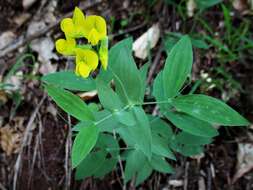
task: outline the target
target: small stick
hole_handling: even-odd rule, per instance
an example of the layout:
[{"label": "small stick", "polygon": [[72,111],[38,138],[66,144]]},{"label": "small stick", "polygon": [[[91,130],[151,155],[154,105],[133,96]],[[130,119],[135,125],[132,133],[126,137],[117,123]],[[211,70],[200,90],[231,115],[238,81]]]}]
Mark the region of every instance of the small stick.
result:
[{"label": "small stick", "polygon": [[184,190],[187,190],[188,184],[188,172],[189,166],[189,162],[186,162],[185,170],[184,183]]},{"label": "small stick", "polygon": [[21,157],[25,146],[29,137],[29,133],[30,133],[33,127],[33,125],[32,125],[40,108],[46,97],[45,93],[43,97],[36,108],[32,114],[28,123],[25,129],[24,136],[18,157],[17,158],[16,162],[14,166],[14,170],[13,185],[13,190],[16,190],[17,180],[18,175],[20,167],[21,167],[22,159]]},{"label": "small stick", "polygon": [[70,189],[71,181],[71,168],[69,158],[69,156],[71,148],[72,140],[71,138],[72,134],[71,127],[72,123],[71,125],[71,119],[69,114],[68,117],[68,133],[66,141],[65,152],[65,167],[64,165],[66,174],[65,183],[65,188],[66,190]]},{"label": "small stick", "polygon": [[153,63],[150,68],[147,79],[147,84],[150,84],[154,73],[159,63],[161,56],[163,48],[163,45],[161,44],[158,51],[156,55]]},{"label": "small stick", "polygon": [[109,35],[109,38],[112,38],[120,36],[128,33],[133,32],[142,28],[145,26],[146,26],[147,22],[146,21],[142,23],[141,24],[127,29],[122,32],[117,33]]},{"label": "small stick", "polygon": [[0,190],[7,190],[2,184],[1,182],[0,185]]},{"label": "small stick", "polygon": [[[118,159],[119,163],[122,176],[123,180],[123,185],[122,189],[125,190],[126,190],[126,184],[124,182],[125,178],[123,166],[122,161],[120,155],[118,155]],[[116,141],[117,139],[116,134],[114,129],[113,131],[113,136]]]},{"label": "small stick", "polygon": [[209,167],[208,168],[207,175],[208,173],[207,178],[207,190],[211,190],[212,188],[212,173],[211,166]]}]

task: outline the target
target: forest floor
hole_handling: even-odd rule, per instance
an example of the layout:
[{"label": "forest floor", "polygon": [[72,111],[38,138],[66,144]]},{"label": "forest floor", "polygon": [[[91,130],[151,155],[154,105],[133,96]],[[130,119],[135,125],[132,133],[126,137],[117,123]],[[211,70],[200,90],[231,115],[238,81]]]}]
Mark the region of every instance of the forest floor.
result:
[{"label": "forest floor", "polygon": [[[9,190],[16,189],[20,190],[75,189],[120,189],[120,178],[117,170],[108,175],[103,180],[88,178],[82,181],[74,181],[74,173],[69,166],[69,154],[71,146],[71,123],[75,123],[74,119],[70,118],[53,103],[44,91],[39,78],[48,73],[73,68],[73,60],[63,57],[56,53],[53,42],[61,36],[59,21],[66,16],[71,16],[75,6],[79,6],[87,15],[94,14],[106,17],[110,39],[110,46],[130,35],[135,40],[157,23],[160,31],[159,40],[146,59],[134,58],[139,67],[149,60],[152,66],[148,73],[148,81],[151,85],[153,80],[164,64],[166,53],[181,34],[189,34],[194,41],[194,58],[193,75],[191,83],[185,90],[195,88],[195,92],[207,94],[223,100],[253,123],[253,12],[252,5],[243,0],[237,0],[232,4],[229,0],[210,7],[196,7],[194,13],[190,10],[195,8],[185,1],[178,3],[172,3],[178,1],[168,0],[75,0],[0,0],[0,190]],[[249,127],[219,128],[220,136],[216,137],[212,143],[205,147],[204,153],[195,157],[187,158],[180,156],[174,166],[176,172],[172,175],[166,175],[155,173],[141,185],[135,189],[204,190],[253,190],[253,172],[249,172],[253,166],[253,126]],[[97,97],[88,93],[87,97],[89,102],[97,102]]]}]

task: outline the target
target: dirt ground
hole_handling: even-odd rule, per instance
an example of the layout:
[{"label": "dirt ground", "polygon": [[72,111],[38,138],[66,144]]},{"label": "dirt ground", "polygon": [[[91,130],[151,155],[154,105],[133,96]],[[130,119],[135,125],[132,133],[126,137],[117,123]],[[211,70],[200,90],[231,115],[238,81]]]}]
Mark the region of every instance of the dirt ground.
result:
[{"label": "dirt ground", "polygon": [[[71,13],[74,7],[78,5],[88,14],[95,14],[104,16],[108,22],[108,33],[112,36],[111,45],[128,36],[132,36],[136,39],[155,23],[160,23],[162,39],[167,32],[175,32],[188,33],[193,31],[197,34],[201,34],[206,29],[201,25],[196,24],[194,19],[188,18],[182,19],[176,6],[166,4],[164,0],[151,1],[139,0],[88,0],[84,1],[74,0],[34,0],[30,6],[24,5],[25,0],[0,0],[0,37],[3,33],[10,32],[3,39],[10,42],[0,42],[0,82],[20,59],[24,59],[16,71],[20,76],[7,79],[18,88],[5,91],[0,89],[0,116],[0,162],[0,190],[10,190],[14,189],[23,190],[91,189],[96,190],[121,189],[119,171],[114,171],[101,180],[90,178],[80,181],[74,181],[74,171],[71,170],[69,162],[69,154],[71,147],[71,127],[76,121],[57,108],[47,96],[43,90],[39,77],[49,72],[73,68],[73,61],[57,54],[54,48],[47,55],[43,57],[40,50],[35,49],[37,43],[42,39],[54,41],[62,35],[59,28],[59,20]],[[136,189],[204,190],[253,190],[253,173],[249,171],[253,164],[253,156],[248,160],[244,160],[248,168],[247,172],[243,172],[240,178],[235,177],[239,169],[237,156],[240,145],[253,144],[252,128],[224,128],[219,129],[220,134],[210,145],[206,146],[203,154],[196,157],[186,158],[178,155],[178,160],[173,164],[176,171],[174,175],[164,175],[154,172],[151,177]],[[201,84],[196,90],[218,98],[229,97],[226,102],[252,122],[253,118],[253,57],[252,51],[247,49],[239,54],[242,58],[226,62],[224,69],[236,82],[230,85],[231,79],[214,71],[213,67],[220,66],[220,59],[214,55],[219,54],[219,49],[215,47],[202,50],[195,48],[194,53],[195,61],[193,71],[193,80],[198,80],[203,72],[207,73],[215,80],[221,81],[222,88],[215,88],[209,89],[207,83]],[[216,6],[204,11],[203,16],[217,34],[217,38],[224,35],[224,28],[220,27],[224,20],[220,6]],[[152,64],[156,65],[150,73],[150,83],[162,67],[166,56],[165,51],[159,52],[163,44],[161,39],[151,53]],[[249,32],[253,32],[252,14],[243,14],[241,10],[236,10],[228,0],[224,4],[231,8],[234,14],[232,22],[233,27],[237,27],[246,19],[250,20]],[[147,61],[135,58],[139,66]],[[234,87],[237,83],[241,86],[238,89]],[[97,101],[96,97],[88,101]],[[133,186],[128,189],[135,189]]]}]

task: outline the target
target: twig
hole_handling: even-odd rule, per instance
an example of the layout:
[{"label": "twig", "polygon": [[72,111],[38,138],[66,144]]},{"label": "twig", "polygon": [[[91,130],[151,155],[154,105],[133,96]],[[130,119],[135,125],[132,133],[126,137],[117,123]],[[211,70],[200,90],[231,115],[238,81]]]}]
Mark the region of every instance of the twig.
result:
[{"label": "twig", "polygon": [[7,188],[5,188],[2,184],[1,182],[0,185],[0,190],[7,190]]},{"label": "twig", "polygon": [[[120,155],[118,155],[118,159],[119,163],[122,176],[123,180],[123,185],[122,189],[125,190],[126,190],[126,184],[124,183],[125,179],[124,171],[122,161]],[[116,134],[114,129],[113,131],[113,136],[116,141],[117,139]]]},{"label": "twig", "polygon": [[113,38],[116,37],[129,33],[140,29],[144,27],[145,25],[146,27],[147,22],[146,21],[142,23],[141,24],[127,29],[122,32],[121,32],[114,34],[109,35],[109,38]]},{"label": "twig", "polygon": [[71,170],[70,166],[71,168],[69,161],[70,160],[69,157],[70,152],[71,148],[72,140],[71,138],[72,134],[71,127],[72,123],[71,125],[71,119],[69,114],[68,116],[68,133],[66,141],[65,152],[65,166],[64,164],[66,174],[65,183],[65,188],[66,190],[70,189],[71,181]]},{"label": "twig", "polygon": [[13,185],[13,190],[16,190],[17,180],[18,175],[20,167],[22,162],[21,158],[24,148],[26,145],[27,141],[29,138],[29,134],[31,131],[33,127],[33,125],[32,125],[40,108],[46,97],[46,95],[43,96],[43,97],[32,114],[28,123],[25,129],[24,136],[18,157],[17,158],[16,162],[14,166],[14,170]]},{"label": "twig", "polygon": [[211,190],[212,188],[212,174],[211,167],[208,167],[207,175],[208,173],[207,178],[207,190]]},{"label": "twig", "polygon": [[186,162],[185,170],[184,183],[184,190],[187,190],[188,184],[188,172],[189,166],[189,162]]},{"label": "twig", "polygon": [[34,169],[35,163],[37,157],[37,153],[39,146],[39,135],[36,136],[36,141],[35,143],[33,156],[32,160],[31,167],[29,170],[28,186],[29,188],[32,180],[32,178]]},{"label": "twig", "polygon": [[157,67],[157,66],[159,63],[161,56],[163,48],[163,45],[161,44],[158,51],[156,55],[153,63],[150,68],[147,79],[147,84],[150,84],[151,81],[154,73]]},{"label": "twig", "polygon": [[[17,43],[9,44],[6,48],[2,49],[1,48],[0,57],[0,58],[13,51],[14,51],[19,48],[23,46],[33,40],[42,36],[48,32],[49,31],[55,28],[59,24],[62,19],[62,18],[69,17],[72,15],[72,12],[69,12],[59,19],[57,19],[55,23],[53,23],[41,30],[37,32],[36,33],[29,36],[23,35],[15,42]],[[90,3],[86,4],[82,7],[79,8],[83,9],[89,9],[102,2],[102,0],[95,0]],[[0,63],[1,65],[1,61]]]}]

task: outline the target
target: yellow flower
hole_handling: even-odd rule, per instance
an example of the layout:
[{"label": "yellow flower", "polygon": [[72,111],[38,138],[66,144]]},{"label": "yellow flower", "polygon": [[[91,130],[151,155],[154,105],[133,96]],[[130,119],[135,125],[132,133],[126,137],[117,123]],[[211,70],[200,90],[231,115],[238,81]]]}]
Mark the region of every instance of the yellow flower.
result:
[{"label": "yellow flower", "polygon": [[84,29],[84,37],[88,39],[88,42],[92,44],[93,46],[98,44],[99,41],[106,37],[107,34],[106,29],[106,23],[103,17],[93,15],[91,16],[87,16],[85,20]]},{"label": "yellow flower", "polygon": [[78,49],[80,48],[76,49],[76,71],[75,71],[78,76],[83,76],[81,77],[87,78],[89,76],[90,72],[96,69],[98,65],[98,58],[97,54],[93,50],[85,49]]},{"label": "yellow flower", "polygon": [[84,33],[84,27],[85,17],[82,11],[77,7],[75,7],[73,15],[73,18],[66,18],[61,21],[61,28],[65,35],[70,37],[75,38],[83,37]]},{"label": "yellow flower", "polygon": [[107,69],[108,61],[108,39],[107,37],[103,39],[102,38],[100,47],[99,52],[99,58],[101,62],[103,69],[105,70]]},{"label": "yellow flower", "polygon": [[[98,16],[94,15],[88,16],[86,17],[81,10],[76,6],[72,18],[66,18],[61,21],[61,28],[65,35],[66,39],[60,39],[56,41],[56,50],[60,53],[64,55],[72,55],[76,56],[76,68],[75,70],[76,74],[85,78],[89,76],[90,72],[94,71],[98,66],[98,61],[100,60],[102,67],[106,70],[108,63],[108,40],[106,27],[106,23],[103,17]],[[82,38],[82,37],[86,38],[89,43],[87,44],[77,44],[76,41],[77,38]],[[95,48],[92,48],[96,45],[99,45]]]},{"label": "yellow flower", "polygon": [[58,53],[60,53],[64,55],[74,55],[75,53],[76,42],[75,39],[69,38],[65,39],[67,40],[63,39],[58,39],[55,44],[56,45],[56,49]]},{"label": "yellow flower", "polygon": [[61,21],[61,28],[65,35],[69,37],[76,38],[85,37],[88,41],[90,43],[94,46],[95,45],[97,45],[100,40],[106,37],[107,34],[106,29],[106,23],[103,17],[93,15],[85,17],[82,11],[77,7],[76,6],[73,14],[73,18],[66,18]]}]

